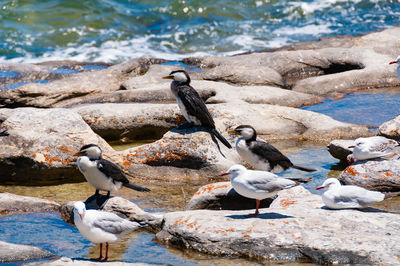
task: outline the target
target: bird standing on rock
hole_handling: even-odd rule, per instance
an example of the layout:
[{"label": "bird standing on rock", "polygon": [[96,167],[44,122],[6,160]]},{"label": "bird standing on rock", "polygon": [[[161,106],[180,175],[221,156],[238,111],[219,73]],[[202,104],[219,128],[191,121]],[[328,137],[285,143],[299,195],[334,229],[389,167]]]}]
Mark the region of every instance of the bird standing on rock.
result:
[{"label": "bird standing on rock", "polygon": [[231,182],[232,186],[237,193],[245,197],[249,198],[256,199],[256,209],[254,214],[247,215],[250,217],[254,217],[258,216],[259,212],[258,208],[260,204],[260,200],[267,198],[270,198],[276,195],[279,191],[293,187],[299,184],[299,183],[289,179],[279,177],[272,173],[264,171],[254,170],[250,170],[246,169],[243,165],[237,164],[229,168],[227,172],[220,175],[220,176],[231,175]]},{"label": "bird standing on rock", "polygon": [[257,135],[256,131],[252,126],[248,125],[240,125],[233,130],[227,131],[237,135],[241,135],[236,142],[236,149],[242,159],[252,167],[259,170],[269,171],[274,173],[278,173],[282,171],[286,170],[291,167],[302,171],[311,172],[316,171],[316,169],[306,167],[293,164],[288,157],[284,155],[276,148],[272,145],[262,140],[257,139]]},{"label": "bird standing on rock", "polygon": [[[113,213],[95,210],[87,210],[85,205],[81,200],[74,203],[73,211],[74,215],[74,223],[82,235],[91,242],[96,244],[100,244],[100,254],[98,260],[107,261],[108,257],[108,248],[110,243],[118,241],[122,236],[143,226],[141,224],[124,219]],[[106,248],[105,257],[102,256],[102,246],[105,242]]]},{"label": "bird standing on rock", "polygon": [[78,168],[92,186],[96,188],[96,192],[95,195],[99,195],[99,190],[107,191],[107,196],[109,197],[111,192],[117,191],[123,186],[139,191],[147,192],[150,191],[148,188],[141,187],[137,185],[130,183],[129,181],[117,165],[105,159],[101,159],[102,152],[101,148],[97,145],[93,144],[89,144],[83,146],[77,154],[74,155],[80,156],[77,161]]},{"label": "bird standing on rock", "polygon": [[399,196],[400,192],[392,192],[384,193],[376,191],[371,191],[358,186],[350,185],[342,185],[338,179],[334,178],[327,178],[322,185],[316,188],[316,190],[327,189],[322,196],[322,199],[326,206],[331,209],[364,208],[368,207],[372,203],[383,201],[385,199],[390,198],[394,196]]},{"label": "bird standing on rock", "polygon": [[354,141],[354,145],[349,146],[348,148],[353,148],[352,154],[348,155],[347,159],[350,164],[357,161],[361,160],[365,160],[377,158],[388,157],[392,156],[396,154],[396,150],[399,145],[397,141],[380,136],[372,136],[374,137],[362,138],[358,138]]},{"label": "bird standing on rock", "polygon": [[171,90],[177,101],[179,107],[183,115],[187,121],[193,125],[197,126],[201,126],[208,130],[208,131],[222,142],[227,148],[232,148],[231,144],[217,131],[215,127],[215,123],[206,105],[200,96],[194,88],[190,86],[191,80],[187,72],[183,70],[172,71],[168,76],[163,77],[163,79],[173,79],[171,86]]}]

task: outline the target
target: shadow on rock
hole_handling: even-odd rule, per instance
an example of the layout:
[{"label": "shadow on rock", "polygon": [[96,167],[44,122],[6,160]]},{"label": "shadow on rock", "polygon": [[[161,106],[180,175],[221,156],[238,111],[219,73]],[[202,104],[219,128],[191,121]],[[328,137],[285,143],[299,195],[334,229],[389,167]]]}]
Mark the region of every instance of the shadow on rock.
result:
[{"label": "shadow on rock", "polygon": [[229,215],[225,217],[236,219],[245,219],[252,218],[269,219],[281,219],[290,218],[294,218],[296,217],[281,214],[272,212],[273,213],[267,213],[259,214],[258,216],[254,217],[248,217],[248,215],[247,214],[243,215]]},{"label": "shadow on rock", "polygon": [[103,209],[107,201],[113,197],[114,196],[110,196],[98,194],[93,194],[93,195],[86,199],[85,201],[86,209],[94,209],[96,210]]}]

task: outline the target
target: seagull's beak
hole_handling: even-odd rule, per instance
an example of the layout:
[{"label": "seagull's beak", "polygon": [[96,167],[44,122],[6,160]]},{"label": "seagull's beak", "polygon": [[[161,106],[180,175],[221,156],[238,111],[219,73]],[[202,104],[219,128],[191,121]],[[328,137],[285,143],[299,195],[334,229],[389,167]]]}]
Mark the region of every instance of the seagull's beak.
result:
[{"label": "seagull's beak", "polygon": [[356,147],[353,145],[347,147],[351,149]]},{"label": "seagull's beak", "polygon": [[235,130],[228,130],[228,133],[231,134],[240,135],[240,132]]},{"label": "seagull's beak", "polygon": [[165,76],[161,78],[163,79],[174,79],[174,76],[170,75],[169,76]]},{"label": "seagull's beak", "polygon": [[320,186],[315,189],[317,190],[324,189],[326,187]]},{"label": "seagull's beak", "polygon": [[79,213],[79,215],[81,219],[82,221],[83,219],[83,214]]},{"label": "seagull's beak", "polygon": [[224,176],[229,175],[229,173],[225,172],[219,175],[220,176]]},{"label": "seagull's beak", "polygon": [[398,63],[396,61],[393,61],[389,62],[389,64],[393,64]]}]

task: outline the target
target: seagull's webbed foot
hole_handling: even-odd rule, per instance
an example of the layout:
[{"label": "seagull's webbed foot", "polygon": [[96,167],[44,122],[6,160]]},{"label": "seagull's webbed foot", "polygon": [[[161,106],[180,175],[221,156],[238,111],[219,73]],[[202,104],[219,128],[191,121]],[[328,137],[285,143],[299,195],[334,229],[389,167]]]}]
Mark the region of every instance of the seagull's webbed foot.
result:
[{"label": "seagull's webbed foot", "polygon": [[251,218],[256,217],[260,214],[259,213],[258,210],[257,212],[253,213],[255,214],[250,214],[245,217]]}]

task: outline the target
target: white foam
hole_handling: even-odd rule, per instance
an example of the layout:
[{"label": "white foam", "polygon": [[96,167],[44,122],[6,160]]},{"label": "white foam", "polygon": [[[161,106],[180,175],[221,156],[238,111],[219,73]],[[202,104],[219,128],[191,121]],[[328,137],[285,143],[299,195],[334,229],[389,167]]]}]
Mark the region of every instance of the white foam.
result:
[{"label": "white foam", "polygon": [[330,29],[331,24],[327,24],[319,25],[311,24],[303,27],[293,27],[289,26],[280,28],[273,31],[273,33],[279,36],[283,35],[287,36],[294,35],[308,35],[319,36],[322,34],[328,34],[334,32],[332,31],[334,30]]}]

